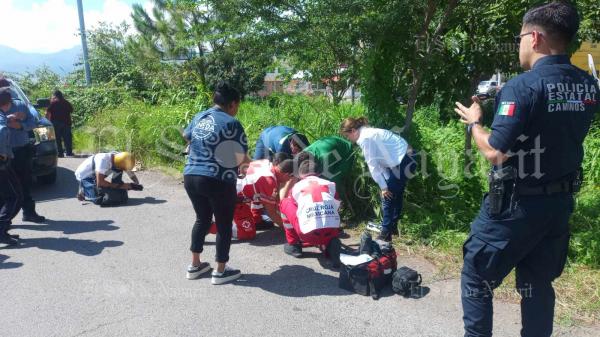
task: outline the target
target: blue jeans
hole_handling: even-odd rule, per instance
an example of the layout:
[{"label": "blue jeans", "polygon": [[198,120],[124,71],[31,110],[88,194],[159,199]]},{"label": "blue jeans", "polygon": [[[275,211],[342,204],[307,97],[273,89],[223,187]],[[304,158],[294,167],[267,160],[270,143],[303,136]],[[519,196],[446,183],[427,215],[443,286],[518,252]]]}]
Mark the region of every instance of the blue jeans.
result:
[{"label": "blue jeans", "polygon": [[405,188],[409,178],[416,170],[416,163],[411,155],[406,154],[399,166],[389,169],[389,177],[386,181],[389,191],[393,194],[392,198],[388,199],[382,197],[382,211],[383,215],[382,232],[396,232],[398,223],[403,206],[403,196]]},{"label": "blue jeans", "polygon": [[90,176],[92,177],[85,178],[80,181],[80,187],[82,191],[85,198],[85,200],[94,202],[98,199],[98,195],[96,185],[96,177],[94,176]]},{"label": "blue jeans", "polygon": [[[91,176],[86,178],[85,178],[80,181],[80,188],[83,193],[85,200],[94,202],[95,204],[101,198],[104,189],[98,189],[97,186],[96,178],[95,174]],[[122,176],[122,172],[118,172],[112,176],[111,181],[113,183],[123,183]]]}]

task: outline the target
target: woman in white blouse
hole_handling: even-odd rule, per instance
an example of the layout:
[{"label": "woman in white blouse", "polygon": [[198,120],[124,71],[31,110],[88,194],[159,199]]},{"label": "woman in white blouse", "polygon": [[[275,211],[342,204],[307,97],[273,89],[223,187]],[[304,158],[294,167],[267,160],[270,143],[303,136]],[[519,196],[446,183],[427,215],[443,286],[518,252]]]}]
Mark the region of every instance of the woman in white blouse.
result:
[{"label": "woman in white blouse", "polygon": [[347,118],[342,122],[340,130],[343,136],[353,143],[358,144],[362,151],[372,177],[381,189],[383,220],[380,233],[377,239],[391,241],[393,235],[398,235],[398,225],[403,203],[403,194],[408,180],[414,172],[416,165],[411,156],[412,150],[404,138],[390,131],[371,127],[365,117],[358,118]]}]

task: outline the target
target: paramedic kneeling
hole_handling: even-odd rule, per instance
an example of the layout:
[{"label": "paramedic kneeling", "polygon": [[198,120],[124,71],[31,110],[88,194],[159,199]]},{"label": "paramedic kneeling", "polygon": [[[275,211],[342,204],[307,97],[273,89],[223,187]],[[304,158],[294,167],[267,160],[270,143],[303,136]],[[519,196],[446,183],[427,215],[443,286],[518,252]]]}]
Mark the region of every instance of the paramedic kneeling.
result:
[{"label": "paramedic kneeling", "polygon": [[335,267],[339,266],[339,258],[341,243],[339,239],[340,217],[338,211],[340,204],[336,191],[335,183],[318,177],[319,173],[315,162],[309,159],[304,161],[299,165],[298,172],[299,181],[292,179],[281,189],[280,194],[281,199],[280,210],[285,217],[284,224],[287,242],[284,246],[284,252],[295,257],[302,257],[302,246],[317,246],[321,248],[325,248],[325,252],[332,261]]},{"label": "paramedic kneeling", "polygon": [[[272,163],[265,159],[250,162],[244,178],[238,180],[238,198],[251,200],[251,210],[254,222],[259,229],[266,229],[274,226],[273,224],[283,228],[282,220],[278,209],[279,201],[279,188],[289,181],[293,174],[294,163],[290,156],[284,153],[276,153],[274,162]],[[264,221],[263,214],[270,219]]]}]

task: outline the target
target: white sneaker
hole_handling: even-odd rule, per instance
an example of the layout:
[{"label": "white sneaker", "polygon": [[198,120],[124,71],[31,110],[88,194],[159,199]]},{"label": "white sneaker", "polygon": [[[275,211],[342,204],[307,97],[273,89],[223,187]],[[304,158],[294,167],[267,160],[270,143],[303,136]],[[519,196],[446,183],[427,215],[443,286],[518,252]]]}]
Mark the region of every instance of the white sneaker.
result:
[{"label": "white sneaker", "polygon": [[187,279],[191,280],[195,279],[199,277],[203,274],[207,272],[211,269],[211,267],[209,263],[203,262],[198,266],[194,266],[192,265],[188,266],[187,273]]},{"label": "white sneaker", "polygon": [[379,233],[381,232],[382,228],[381,224],[376,223],[372,222],[368,222],[366,228],[368,230]]},{"label": "white sneaker", "polygon": [[225,266],[224,272],[220,273],[215,269],[212,273],[211,283],[214,285],[219,285],[227,283],[235,280],[241,277],[241,271],[230,267],[229,266]]}]

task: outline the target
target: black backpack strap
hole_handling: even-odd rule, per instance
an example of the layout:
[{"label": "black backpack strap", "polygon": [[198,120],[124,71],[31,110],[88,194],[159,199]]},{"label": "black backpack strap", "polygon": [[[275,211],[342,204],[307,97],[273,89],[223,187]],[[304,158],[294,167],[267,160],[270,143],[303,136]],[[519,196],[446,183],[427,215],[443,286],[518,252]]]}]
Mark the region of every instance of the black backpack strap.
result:
[{"label": "black backpack strap", "polygon": [[369,287],[369,291],[371,296],[373,300],[378,300],[379,298],[379,294],[376,290],[375,285],[373,280],[369,279],[368,283]]}]

